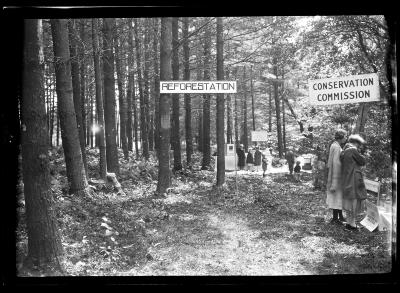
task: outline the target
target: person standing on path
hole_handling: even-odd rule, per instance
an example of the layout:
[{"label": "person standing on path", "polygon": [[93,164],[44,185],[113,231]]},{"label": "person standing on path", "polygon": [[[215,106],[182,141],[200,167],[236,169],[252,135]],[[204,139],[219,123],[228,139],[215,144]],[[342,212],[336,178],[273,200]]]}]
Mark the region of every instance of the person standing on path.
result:
[{"label": "person standing on path", "polygon": [[238,166],[240,170],[243,170],[245,165],[245,153],[243,149],[243,144],[240,144],[240,145],[237,149],[236,151],[238,156]]},{"label": "person standing on path", "polygon": [[257,147],[254,155],[254,160],[255,170],[258,171],[259,171],[261,166],[262,160],[262,154],[260,150],[259,151],[259,147]]},{"label": "person standing on path", "polygon": [[246,162],[248,167],[248,171],[252,171],[253,173],[254,169],[253,167],[254,165],[254,161],[253,154],[251,149],[250,148],[247,155]]},{"label": "person standing on path", "polygon": [[328,170],[327,187],[327,192],[326,202],[328,206],[333,212],[333,216],[330,223],[337,224],[341,224],[345,222],[342,212],[343,197],[342,188],[342,171],[341,166],[340,155],[342,151],[341,145],[346,141],[347,132],[342,129],[338,129],[335,134],[335,140],[330,147],[328,161],[327,166]]},{"label": "person standing on path", "polygon": [[345,146],[340,157],[342,165],[343,199],[343,207],[346,211],[348,223],[346,225],[346,229],[351,230],[357,230],[358,228],[356,224],[356,218],[360,211],[361,210],[362,202],[366,199],[367,195],[361,167],[366,164],[364,156],[360,155],[359,148],[366,142],[360,135],[354,134],[349,137],[349,141]]},{"label": "person standing on path", "polygon": [[293,151],[289,149],[286,153],[286,158],[289,168],[290,175],[294,174],[293,173],[293,168],[295,160],[295,157]]},{"label": "person standing on path", "polygon": [[268,163],[267,159],[264,153],[262,156],[262,163],[263,173],[263,177],[267,176],[266,175],[266,174]]}]

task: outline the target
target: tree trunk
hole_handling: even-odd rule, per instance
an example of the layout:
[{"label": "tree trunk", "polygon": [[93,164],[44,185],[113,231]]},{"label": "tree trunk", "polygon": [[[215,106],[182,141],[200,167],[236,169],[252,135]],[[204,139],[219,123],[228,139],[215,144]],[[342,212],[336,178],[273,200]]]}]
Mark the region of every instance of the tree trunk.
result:
[{"label": "tree trunk", "polygon": [[272,87],[273,86],[269,85],[269,107],[268,112],[269,110],[268,121],[268,130],[271,134],[272,130]]},{"label": "tree trunk", "polygon": [[[283,154],[282,135],[282,131],[280,113],[280,104],[278,92],[278,83],[276,82],[274,82],[274,94],[275,104],[276,116],[277,130],[278,148],[279,158],[282,158]],[[277,79],[277,66],[275,61],[274,63],[274,74],[276,77]]]},{"label": "tree trunk", "polygon": [[[54,125],[55,107],[55,102],[54,91],[52,90],[50,90],[50,94],[52,98],[52,106],[50,122],[50,145],[52,148],[53,144],[53,137]],[[52,86],[54,83],[52,77],[51,80]]]},{"label": "tree trunk", "polygon": [[[192,114],[191,99],[190,94],[184,94],[185,108],[185,128],[186,150],[187,166],[191,167],[192,162],[191,161],[191,157],[193,153],[192,125]],[[190,65],[189,60],[190,56],[189,41],[188,37],[189,33],[189,18],[185,16],[184,20],[183,33],[184,45],[183,43],[184,59],[184,80],[189,81],[190,79]]]},{"label": "tree trunk", "polygon": [[53,45],[55,62],[56,80],[56,86],[58,102],[58,111],[60,118],[61,134],[66,166],[67,175],[70,186],[70,193],[76,193],[85,192],[88,186],[82,156],[81,148],[79,144],[79,135],[77,127],[76,115],[74,109],[72,90],[71,70],[68,33],[68,21],[63,19],[51,19],[51,27],[53,39]]},{"label": "tree trunk", "polygon": [[[239,116],[238,118],[239,114],[238,104],[237,95],[236,93],[234,100],[234,125],[235,137],[236,147],[240,146],[239,145]],[[235,79],[237,76],[237,68],[235,68]]]},{"label": "tree trunk", "polygon": [[140,122],[141,138],[142,142],[141,146],[142,152],[143,157],[147,160],[149,159],[148,144],[148,135],[147,130],[146,113],[145,108],[146,106],[144,101],[143,84],[141,65],[140,39],[138,33],[138,23],[137,19],[134,19],[134,28],[135,42],[136,54],[137,70],[138,82],[140,102]]},{"label": "tree trunk", "polygon": [[[217,94],[217,115],[216,119],[217,149],[217,186],[222,186],[225,181],[225,155],[224,148],[225,150],[224,121],[224,111],[225,107],[224,98],[224,94]],[[216,43],[217,47],[216,49],[217,53],[217,81],[224,80],[223,55],[223,24],[222,17],[217,17],[217,39]]]},{"label": "tree trunk", "polygon": [[96,108],[97,114],[98,136],[97,134],[99,149],[100,157],[99,161],[100,175],[101,179],[106,180],[107,171],[106,154],[105,139],[104,116],[103,98],[102,85],[102,81],[100,65],[100,51],[98,35],[98,19],[92,19],[92,41],[94,61],[95,84],[96,86]]},{"label": "tree trunk", "polygon": [[255,110],[254,97],[253,80],[253,66],[251,66],[250,71],[250,91],[252,103],[252,123],[253,131],[257,130],[256,129],[255,118]]},{"label": "tree trunk", "polygon": [[[45,269],[48,274],[52,271],[56,274],[62,274],[63,270],[62,263],[63,249],[57,224],[51,187],[51,178],[49,169],[48,146],[48,132],[46,122],[46,115],[44,91],[44,65],[42,35],[42,21],[38,19],[25,19],[24,52],[23,91],[21,105],[22,130],[21,134],[22,162],[28,243],[28,254],[25,264],[28,268],[32,265]],[[66,24],[64,37],[68,37]],[[68,40],[63,44],[68,46]],[[65,54],[66,60],[70,57]]]},{"label": "tree trunk", "polygon": [[[85,92],[86,94],[85,74],[86,70],[85,69],[85,56],[84,52],[85,30],[85,20],[81,19],[79,25],[80,23],[80,35],[81,41],[79,47],[78,45],[80,64],[80,91],[81,103],[80,107],[82,115],[82,126],[84,137],[84,142],[87,136],[88,138],[90,134],[86,135],[86,129],[88,128],[86,122],[86,116],[85,105],[86,97]],[[84,156],[85,170],[87,170],[86,155],[84,152]],[[89,144],[88,141],[87,144]]]},{"label": "tree trunk", "polygon": [[[159,195],[163,195],[170,184],[169,151],[170,151],[170,98],[169,94],[160,94],[160,103],[159,107],[160,115],[160,129],[159,152],[159,160],[157,192]],[[171,75],[172,27],[172,18],[161,18],[161,31],[160,54],[160,81],[167,81],[171,79]]]},{"label": "tree trunk", "polygon": [[358,111],[358,117],[356,122],[356,126],[353,133],[355,133],[363,135],[364,133],[364,129],[366,121],[367,121],[369,108],[370,108],[370,104],[368,103],[360,103],[360,105]]},{"label": "tree trunk", "polygon": [[144,49],[144,70],[143,74],[144,82],[144,91],[143,100],[145,117],[146,125],[146,131],[148,144],[147,149],[148,147],[148,152],[154,150],[154,145],[152,129],[150,113],[152,110],[150,99],[150,84],[149,75],[150,65],[149,67],[150,61],[150,19],[146,17],[144,25],[145,26]]},{"label": "tree trunk", "polygon": [[[286,129],[285,108],[284,97],[284,93],[285,89],[284,88],[284,84],[281,85],[282,105],[282,134],[283,146],[283,150],[286,156]],[[282,79],[284,79],[284,74],[282,74]]]},{"label": "tree trunk", "polygon": [[85,138],[85,130],[83,126],[83,118],[81,108],[83,96],[81,97],[80,87],[79,64],[79,57],[77,47],[77,40],[76,25],[74,20],[71,20],[68,24],[70,39],[70,47],[71,65],[71,69],[73,97],[75,111],[78,130],[79,134],[79,138],[83,161],[85,169],[87,175],[87,168],[85,146],[86,145]]},{"label": "tree trunk", "polygon": [[106,147],[107,171],[119,174],[119,166],[116,139],[117,135],[116,130],[115,103],[116,105],[115,94],[114,63],[113,44],[113,34],[115,19],[109,18],[103,18],[103,48],[104,52],[103,54],[104,90],[105,110],[104,108]]},{"label": "tree trunk", "polygon": [[[233,143],[232,136],[232,107],[231,103],[232,103],[231,95],[229,94],[227,94],[227,143]],[[226,70],[226,79],[229,80],[229,70]]]},{"label": "tree trunk", "polygon": [[159,22],[157,18],[153,18],[153,48],[154,56],[153,60],[154,74],[154,143],[155,149],[158,156],[159,148],[159,144],[160,136],[159,132],[160,126],[159,112],[160,94],[159,82],[160,82],[159,72],[158,51],[158,42],[159,38],[158,33]]},{"label": "tree trunk", "polygon": [[[199,152],[203,152],[204,141],[203,124],[203,115],[202,110],[204,106],[198,112],[199,119],[198,117],[198,150]],[[197,56],[196,60],[197,64],[197,69],[196,76],[197,80],[201,80],[203,79],[202,68],[202,52],[200,44],[200,40],[198,45],[197,48]],[[199,105],[200,107],[202,97],[201,93],[199,96],[198,94],[199,100]]]},{"label": "tree trunk", "polygon": [[[129,52],[128,58],[129,66],[129,80],[128,89],[129,93],[128,98],[128,133],[130,133],[128,136],[128,149],[129,147],[129,138],[132,134],[132,130],[129,131],[129,127],[132,127],[132,122],[134,128],[135,151],[137,160],[139,158],[138,137],[138,123],[136,101],[135,93],[134,70],[134,53],[133,38],[134,38],[131,18],[128,23],[129,37],[128,36]],[[132,135],[131,137],[131,145],[132,143]],[[132,115],[133,113],[133,122],[132,121]],[[131,104],[129,107],[129,102]],[[131,122],[129,123],[130,118]]]},{"label": "tree trunk", "polygon": [[[172,124],[172,144],[174,156],[174,171],[182,170],[181,155],[180,130],[179,115],[179,94],[175,93],[171,95],[173,103]],[[174,17],[172,20],[172,70],[173,80],[179,80],[179,52],[178,47],[179,43],[178,34],[178,18]]]},{"label": "tree trunk", "polygon": [[[203,149],[202,170],[208,170],[210,167],[211,152],[210,147],[210,94],[203,94]],[[211,30],[208,24],[205,29],[204,55],[204,80],[210,80],[211,78],[210,74],[211,62]],[[206,21],[209,21],[208,17]]]},{"label": "tree trunk", "polygon": [[121,44],[120,45],[119,32],[115,36],[114,42],[115,48],[115,62],[117,74],[117,79],[119,98],[119,103],[120,125],[120,139],[124,155],[124,159],[128,161],[129,159],[129,153],[128,148],[126,131],[127,119],[127,103],[125,95],[125,91],[123,87],[125,78],[125,72],[123,64],[121,64],[121,58],[123,55]]},{"label": "tree trunk", "polygon": [[245,152],[248,152],[248,132],[247,113],[247,96],[246,77],[246,67],[244,67],[243,70],[243,99],[244,97],[243,106],[243,141]]}]

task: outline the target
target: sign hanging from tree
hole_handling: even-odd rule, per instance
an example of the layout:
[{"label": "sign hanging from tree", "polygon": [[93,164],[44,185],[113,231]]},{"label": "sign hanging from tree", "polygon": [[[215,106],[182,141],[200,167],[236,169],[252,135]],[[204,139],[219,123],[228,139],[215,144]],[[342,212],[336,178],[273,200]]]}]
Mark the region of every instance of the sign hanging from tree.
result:
[{"label": "sign hanging from tree", "polygon": [[379,83],[379,76],[375,73],[370,74],[366,74],[334,78],[318,79],[309,81],[309,100],[311,104],[316,105],[325,106],[335,104],[343,104],[367,102],[374,102],[380,100]]}]

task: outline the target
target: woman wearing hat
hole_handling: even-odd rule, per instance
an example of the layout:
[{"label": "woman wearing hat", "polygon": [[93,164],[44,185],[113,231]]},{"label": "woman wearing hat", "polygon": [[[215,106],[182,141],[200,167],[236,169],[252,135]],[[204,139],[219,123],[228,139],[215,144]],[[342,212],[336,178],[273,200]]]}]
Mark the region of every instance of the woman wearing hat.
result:
[{"label": "woman wearing hat", "polygon": [[341,224],[345,222],[342,212],[342,202],[343,198],[342,193],[342,170],[341,166],[340,155],[342,150],[341,146],[346,140],[347,131],[340,129],[335,132],[335,141],[331,145],[329,150],[329,154],[327,166],[328,170],[327,187],[327,195],[326,202],[328,206],[333,212],[333,216],[330,223],[337,224]]},{"label": "woman wearing hat", "polygon": [[365,165],[365,158],[360,154],[359,149],[366,142],[360,135],[356,134],[350,136],[348,141],[341,154],[342,169],[343,203],[343,207],[346,211],[347,219],[346,229],[353,230],[357,230],[358,228],[356,224],[356,217],[361,209],[362,201],[366,199],[367,195],[362,172],[361,167]]}]

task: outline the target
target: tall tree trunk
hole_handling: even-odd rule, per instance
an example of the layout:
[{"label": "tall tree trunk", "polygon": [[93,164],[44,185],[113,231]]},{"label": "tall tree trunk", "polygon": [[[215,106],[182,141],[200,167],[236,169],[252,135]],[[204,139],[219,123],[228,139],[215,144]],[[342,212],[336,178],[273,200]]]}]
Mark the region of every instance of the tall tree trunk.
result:
[{"label": "tall tree trunk", "polygon": [[[132,24],[131,18],[128,23],[128,27],[129,35],[128,39],[129,49],[129,77],[129,81],[128,88],[130,92],[128,96],[128,103],[131,103],[131,105],[128,104],[128,128],[132,126],[132,114],[133,116],[133,127],[134,133],[135,147],[136,159],[140,158],[139,157],[138,136],[138,120],[137,116],[136,97],[135,92],[134,69],[134,54],[133,37],[134,39]],[[129,123],[129,116],[131,119],[131,123]],[[132,135],[132,129],[129,134]],[[129,144],[129,135],[128,137],[128,146]],[[130,115],[129,113],[130,110]]]},{"label": "tall tree trunk", "polygon": [[150,65],[149,67],[150,61],[150,19],[146,17],[144,25],[145,26],[144,49],[144,70],[143,74],[144,82],[144,91],[143,100],[145,117],[146,125],[146,131],[148,143],[148,151],[152,151],[154,149],[154,145],[151,121],[150,113],[152,110],[150,99],[150,84],[149,75]]},{"label": "tall tree trunk", "polygon": [[[285,112],[285,106],[284,99],[282,96],[282,134],[283,146],[283,150],[286,156],[286,129]],[[283,96],[284,89],[282,84],[282,94]]]},{"label": "tall tree trunk", "polygon": [[[232,136],[232,99],[230,94],[227,94],[227,143],[233,143]],[[226,70],[226,79],[229,80],[229,70],[230,69]]]},{"label": "tall tree trunk", "polygon": [[141,125],[140,123],[141,137],[142,142],[141,145],[142,153],[143,157],[147,160],[149,159],[148,144],[147,122],[146,119],[146,109],[145,111],[146,106],[144,101],[143,84],[141,64],[140,40],[138,32],[138,21],[135,17],[134,21],[134,25],[135,45],[136,52],[137,72],[140,102],[140,119]]},{"label": "tall tree trunk", "polygon": [[70,56],[68,34],[68,21],[64,19],[52,19],[51,22],[55,63],[56,79],[56,86],[58,101],[58,111],[60,118],[61,134],[66,166],[67,175],[70,186],[70,193],[85,193],[88,186],[83,162],[81,148],[79,144],[79,134],[76,126],[77,124],[73,101]]},{"label": "tall tree trunk", "polygon": [[92,84],[90,87],[91,91],[90,89],[90,123],[91,124],[87,125],[88,133],[89,136],[90,134],[90,147],[93,148],[94,146],[94,134],[92,130],[93,128],[94,122],[93,105],[94,107],[93,96]]},{"label": "tall tree trunk", "polygon": [[243,70],[243,115],[243,141],[245,152],[248,152],[248,130],[247,111],[247,99],[246,74],[246,67],[244,67]]},{"label": "tall tree trunk", "polygon": [[268,102],[269,106],[268,113],[268,130],[271,134],[272,130],[272,85],[270,84],[268,88],[269,88],[269,93]]},{"label": "tall tree trunk", "polygon": [[[28,268],[32,264],[38,267],[46,269],[49,273],[53,270],[57,273],[63,273],[62,261],[63,251],[54,208],[53,193],[51,189],[48,152],[48,135],[46,123],[46,115],[44,91],[44,65],[42,35],[42,21],[38,19],[26,19],[25,24],[23,87],[21,106],[22,130],[21,136],[22,156],[22,162],[27,231],[28,237],[28,256],[25,264]],[[68,37],[66,25],[64,37]],[[64,45],[68,46],[67,40]],[[65,53],[67,60],[69,56]]]},{"label": "tall tree trunk", "polygon": [[[88,128],[86,122],[86,113],[85,109],[86,94],[85,96],[86,90],[86,72],[85,67],[86,69],[85,60],[84,46],[85,36],[85,19],[81,19],[79,24],[80,34],[81,41],[79,47],[78,45],[80,64],[80,89],[81,105],[80,105],[82,120],[82,126],[84,137],[84,142],[87,136],[88,138],[90,134],[86,134],[86,129]],[[87,170],[86,155],[85,153],[84,156],[85,170]],[[89,144],[88,141],[87,144]]]},{"label": "tall tree trunk", "polygon": [[[225,181],[225,154],[224,150],[225,148],[224,123],[224,111],[225,107],[224,98],[224,94],[217,94],[217,115],[216,119],[217,149],[217,186],[222,186]],[[217,59],[217,80],[224,80],[223,55],[223,24],[222,17],[217,17],[217,39],[216,43]]]},{"label": "tall tree trunk", "polygon": [[114,63],[113,44],[113,34],[115,19],[111,18],[103,18],[103,46],[104,54],[103,52],[104,91],[105,109],[104,109],[106,145],[107,171],[119,174],[119,166],[116,139],[117,135],[116,130],[115,103],[116,105],[115,94]]},{"label": "tall tree trunk", "polygon": [[100,63],[100,51],[98,35],[98,19],[92,19],[92,43],[93,49],[95,81],[96,89],[96,103],[97,119],[97,123],[99,128],[97,137],[98,141],[100,157],[99,163],[100,173],[100,177],[104,180],[106,179],[107,171],[106,154],[105,137],[104,118],[104,114],[102,85],[102,81]]},{"label": "tall tree trunk", "polygon": [[[210,167],[211,152],[210,147],[210,94],[203,94],[203,149],[202,170],[208,170]],[[210,74],[211,66],[211,31],[209,23],[205,28],[204,55],[204,80],[210,80],[211,78]],[[209,22],[209,18],[207,18],[206,21]]]},{"label": "tall tree trunk", "polygon": [[252,103],[252,126],[254,132],[256,130],[255,117],[255,108],[254,97],[253,80],[253,66],[251,66],[250,71],[250,91]]},{"label": "tall tree trunk", "polygon": [[57,121],[56,128],[56,144],[57,148],[59,146],[60,132],[60,118],[58,112],[58,104],[57,106],[57,113],[56,117]]},{"label": "tall tree trunk", "polygon": [[124,87],[123,88],[125,77],[125,73],[124,66],[121,61],[121,57],[123,56],[123,52],[121,52],[122,48],[119,37],[118,31],[114,39],[115,51],[115,58],[117,75],[117,79],[119,98],[119,103],[120,125],[120,139],[124,155],[124,160],[129,160],[129,153],[128,148],[126,131],[127,119],[127,104]]},{"label": "tall tree trunk", "polygon": [[[177,171],[182,169],[181,158],[180,128],[179,117],[179,94],[175,93],[172,96],[173,107],[172,120],[172,144],[174,156],[174,170]],[[179,80],[179,52],[178,47],[179,43],[178,34],[178,18],[174,17],[172,20],[172,70],[173,80]]]},{"label": "tall tree trunk", "polygon": [[[54,125],[55,107],[55,102],[54,91],[52,90],[50,90],[50,94],[52,99],[52,105],[50,121],[50,145],[52,148],[53,144],[53,137]],[[51,77],[51,83],[53,87],[54,85],[54,83]]]},{"label": "tall tree trunk", "polygon": [[[170,99],[169,94],[160,94],[160,103],[159,107],[160,115],[160,130],[159,153],[159,160],[157,193],[162,196],[170,185],[170,171],[169,162],[170,140]],[[161,18],[161,31],[160,54],[160,81],[167,81],[171,79],[171,75],[172,27],[172,18]]]},{"label": "tall tree trunk", "polygon": [[80,87],[79,66],[79,60],[77,40],[77,36],[75,20],[71,20],[68,24],[69,33],[70,37],[70,45],[71,67],[72,85],[74,106],[75,110],[78,131],[79,133],[79,138],[83,161],[85,169],[85,173],[87,174],[87,168],[85,146],[86,145],[85,138],[85,130],[83,126],[83,120],[81,108],[82,102],[83,97],[81,97]]},{"label": "tall tree trunk", "polygon": [[[198,117],[199,115],[198,122],[198,150],[199,152],[203,152],[204,143],[203,122],[203,114],[202,109],[204,109],[204,105],[198,112]],[[197,64],[196,76],[197,80],[201,80],[203,79],[202,64],[202,57],[203,53],[201,49],[200,42],[199,40],[199,44],[197,47],[197,56],[196,60]],[[202,105],[202,95],[198,95],[200,101],[199,103],[199,107],[201,103]]]},{"label": "tall tree trunk", "polygon": [[153,60],[154,74],[154,143],[155,149],[158,156],[159,148],[159,144],[160,136],[159,132],[160,126],[159,112],[160,94],[159,84],[160,80],[159,74],[158,49],[158,43],[159,37],[158,32],[159,22],[158,18],[153,18],[153,46],[154,56]]},{"label": "tall tree trunk", "polygon": [[[276,82],[274,82],[274,94],[275,104],[276,116],[277,130],[278,148],[279,158],[282,158],[283,153],[282,136],[282,131],[280,113],[280,104],[278,92],[278,83]],[[274,74],[276,77],[277,79],[277,69],[276,60],[274,63]]]},{"label": "tall tree trunk", "polygon": [[[186,150],[187,166],[191,167],[191,157],[193,153],[192,125],[192,113],[191,99],[190,94],[184,94],[185,108],[185,128]],[[189,35],[189,18],[185,16],[183,27],[183,36],[184,42],[183,46],[184,56],[184,80],[190,81],[190,65],[189,60],[190,56],[189,41],[188,37]]]},{"label": "tall tree trunk", "polygon": [[355,133],[363,135],[364,133],[364,129],[366,121],[367,121],[369,108],[370,108],[370,104],[368,103],[360,103],[360,105],[358,111],[358,117],[356,122],[356,126],[353,133]]},{"label": "tall tree trunk", "polygon": [[[237,95],[235,95],[234,98],[234,125],[235,137],[236,147],[240,146],[239,145],[239,111],[238,106]],[[237,68],[235,68],[235,77],[236,79],[237,72]]]}]

